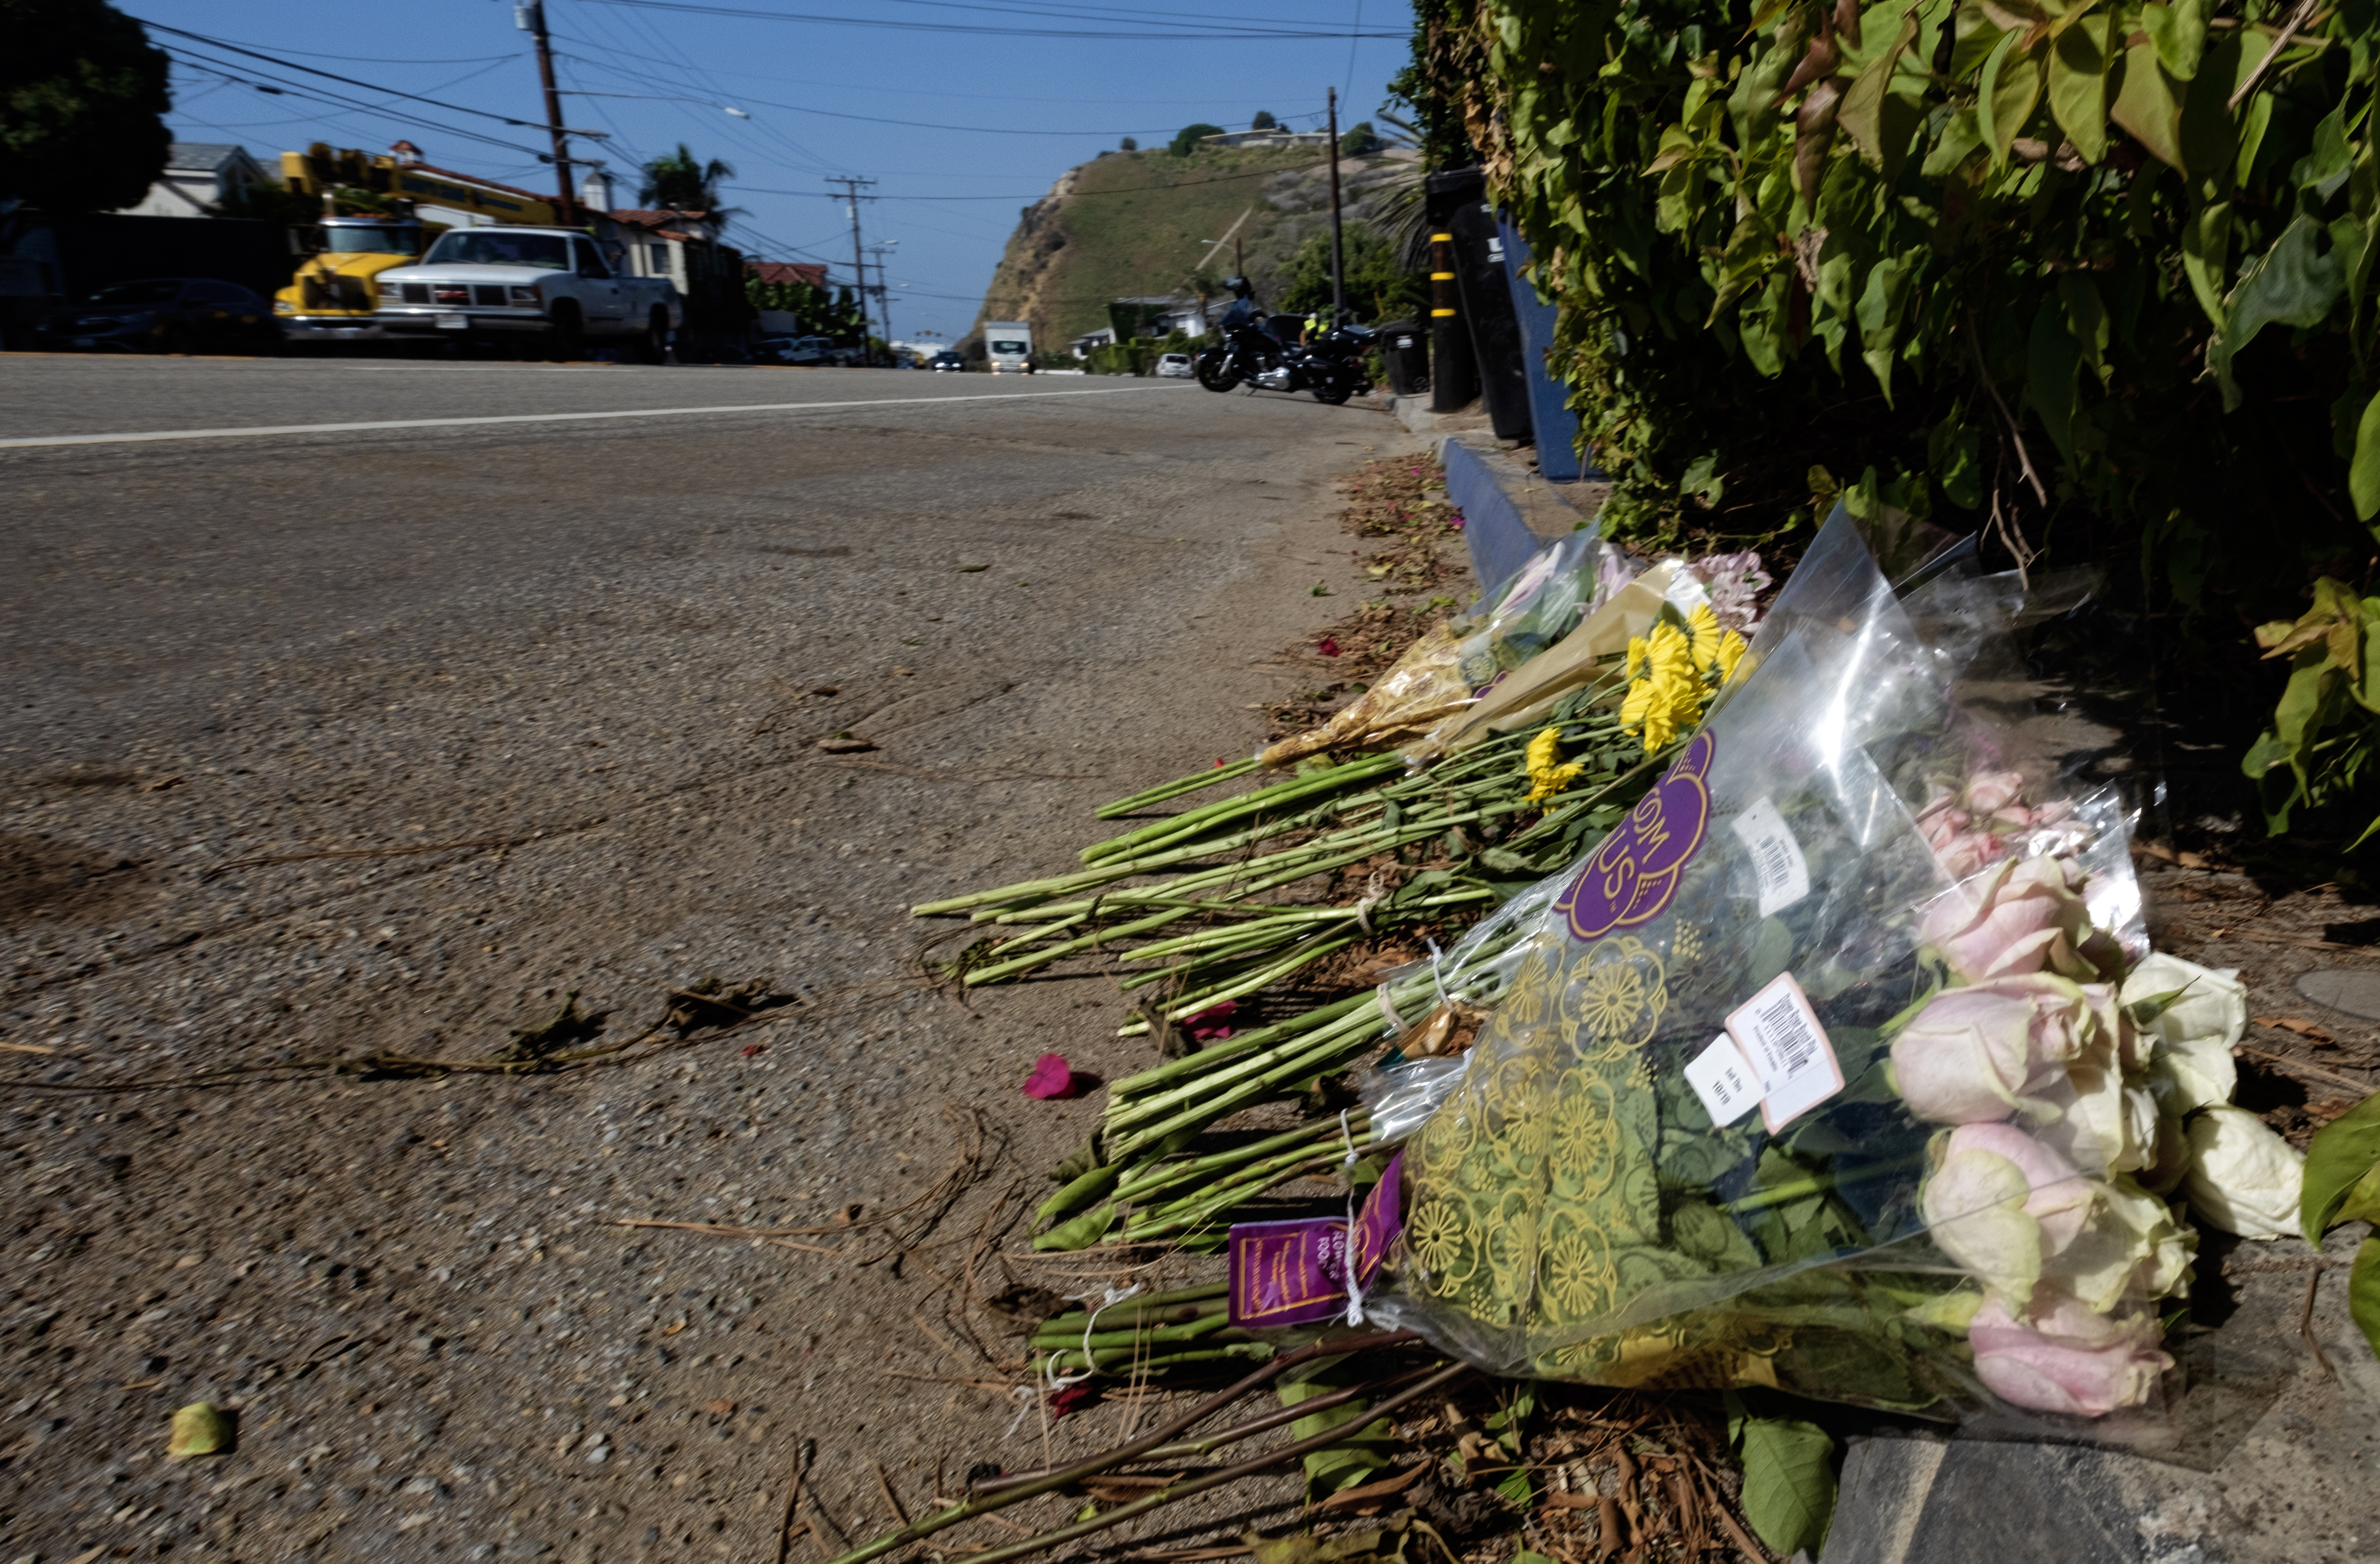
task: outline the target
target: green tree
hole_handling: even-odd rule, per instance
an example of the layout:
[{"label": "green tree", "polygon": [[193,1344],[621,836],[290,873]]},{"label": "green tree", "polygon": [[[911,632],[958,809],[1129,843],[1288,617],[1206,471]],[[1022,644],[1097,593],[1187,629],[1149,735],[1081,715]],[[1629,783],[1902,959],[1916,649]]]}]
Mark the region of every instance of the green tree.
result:
[{"label": "green tree", "polygon": [[1138,143],[1135,138],[1129,136],[1124,136],[1120,142],[1120,150],[1125,152],[1136,152],[1138,148]]},{"label": "green tree", "polygon": [[1223,134],[1223,128],[1213,124],[1199,122],[1189,125],[1177,133],[1170,146],[1171,154],[1179,157],[1187,155],[1199,149],[1205,137]]},{"label": "green tree", "polygon": [[723,227],[730,217],[741,214],[737,210],[722,206],[719,192],[720,182],[736,177],[733,166],[721,159],[710,159],[707,164],[698,162],[685,143],[679,143],[674,152],[659,156],[642,165],[638,201],[647,207],[682,212],[703,212]]},{"label": "green tree", "polygon": [[1269,111],[1257,111],[1251,123],[1251,128],[1259,130],[1278,128],[1278,120]]},{"label": "green tree", "polygon": [[267,178],[247,187],[207,207],[211,215],[223,218],[257,220],[296,226],[316,223],[323,214],[319,197],[290,191],[282,182]]},{"label": "green tree", "polygon": [[1342,156],[1362,156],[1379,150],[1383,143],[1370,121],[1357,123],[1341,135],[1339,148]]},{"label": "green tree", "polygon": [[110,210],[140,202],[164,169],[171,139],[162,117],[170,105],[165,54],[148,43],[141,23],[100,0],[0,0],[0,200],[15,199],[51,213]]},{"label": "green tree", "polygon": [[[1413,315],[1429,308],[1427,280],[1403,269],[1390,242],[1366,224],[1349,223],[1342,232],[1342,264],[1347,308],[1357,319],[1373,322]],[[1330,240],[1327,231],[1312,235],[1294,251],[1280,275],[1282,312],[1300,313],[1330,310]]]}]

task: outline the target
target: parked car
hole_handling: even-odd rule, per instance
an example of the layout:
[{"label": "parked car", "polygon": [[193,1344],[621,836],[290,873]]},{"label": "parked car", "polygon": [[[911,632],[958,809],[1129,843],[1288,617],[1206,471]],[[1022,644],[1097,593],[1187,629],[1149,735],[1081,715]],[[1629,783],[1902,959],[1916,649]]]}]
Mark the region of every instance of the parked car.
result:
[{"label": "parked car", "polygon": [[269,354],[277,350],[281,338],[270,301],[242,286],[211,279],[155,278],[118,282],[100,288],[47,320],[42,333],[47,347],[89,349],[118,349],[165,353],[225,352]]},{"label": "parked car", "polygon": [[965,368],[965,360],[955,350],[944,349],[934,354],[929,361],[929,367],[936,373],[963,373]]},{"label": "parked car", "polygon": [[842,346],[827,336],[778,336],[762,339],[756,348],[756,358],[759,362],[787,365],[832,366],[846,367],[858,360],[857,351]]},{"label": "parked car", "polygon": [[1192,378],[1194,374],[1193,362],[1190,355],[1178,352],[1162,353],[1156,360],[1155,373],[1158,377]]}]

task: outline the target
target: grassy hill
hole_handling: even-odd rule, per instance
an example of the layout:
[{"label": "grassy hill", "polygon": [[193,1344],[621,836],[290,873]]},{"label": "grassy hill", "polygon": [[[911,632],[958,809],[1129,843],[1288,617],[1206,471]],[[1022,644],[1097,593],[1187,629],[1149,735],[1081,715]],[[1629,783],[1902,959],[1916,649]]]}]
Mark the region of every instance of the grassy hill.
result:
[{"label": "grassy hill", "polygon": [[[1066,171],[1042,200],[1025,211],[990,283],[979,319],[1027,320],[1038,342],[1060,348],[1067,338],[1108,324],[1107,304],[1118,297],[1167,295],[1184,289],[1188,274],[1209,253],[1204,240],[1236,238],[1261,299],[1280,297],[1274,278],[1305,237],[1328,227],[1327,151],[1317,147],[1205,150],[1182,158],[1159,151],[1111,153]],[[1414,177],[1415,153],[1392,152],[1342,160],[1342,207],[1352,208],[1381,184]],[[1210,267],[1220,277],[1233,269],[1233,245],[1228,241],[1213,250]]]}]

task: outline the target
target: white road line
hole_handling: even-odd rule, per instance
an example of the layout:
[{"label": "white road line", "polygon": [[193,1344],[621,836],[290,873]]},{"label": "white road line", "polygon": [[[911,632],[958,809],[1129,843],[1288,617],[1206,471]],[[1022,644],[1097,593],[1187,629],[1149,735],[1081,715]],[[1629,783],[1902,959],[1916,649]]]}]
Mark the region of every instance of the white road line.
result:
[{"label": "white road line", "polygon": [[205,429],[0,438],[0,448],[14,448],[229,438],[434,427],[504,425],[534,422],[679,416],[716,413],[790,412],[871,407],[901,407],[1086,396],[1181,389],[1169,385],[1059,391],[993,393],[943,397],[579,411]]}]

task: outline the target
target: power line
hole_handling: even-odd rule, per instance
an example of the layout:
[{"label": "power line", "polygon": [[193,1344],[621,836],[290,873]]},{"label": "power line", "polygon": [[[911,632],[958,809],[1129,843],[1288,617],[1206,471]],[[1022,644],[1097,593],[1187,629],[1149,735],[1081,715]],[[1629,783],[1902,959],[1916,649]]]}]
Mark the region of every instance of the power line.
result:
[{"label": "power line", "polygon": [[144,27],[296,71],[398,98],[428,104],[434,107],[494,120],[511,127],[543,129],[541,124],[444,102],[298,64],[200,34],[144,20]]},{"label": "power line", "polygon": [[409,128],[425,127],[512,152],[543,159],[535,149],[524,147],[467,128],[427,120],[412,114],[399,115],[380,104],[370,104],[294,83],[279,84],[256,79],[257,72],[244,74],[169,43],[161,47],[186,68],[200,70],[271,95],[289,96],[335,108],[395,119]]},{"label": "power line", "polygon": [[[595,0],[598,4],[727,18],[857,26],[902,31],[1047,39],[1113,40],[1137,42],[1276,42],[1312,39],[1336,39],[1351,35],[1342,30],[1237,31],[1158,32],[1145,31],[1102,31],[918,22],[762,10],[699,3],[695,0]],[[1357,35],[1398,39],[1406,34],[1384,30]]]}]

